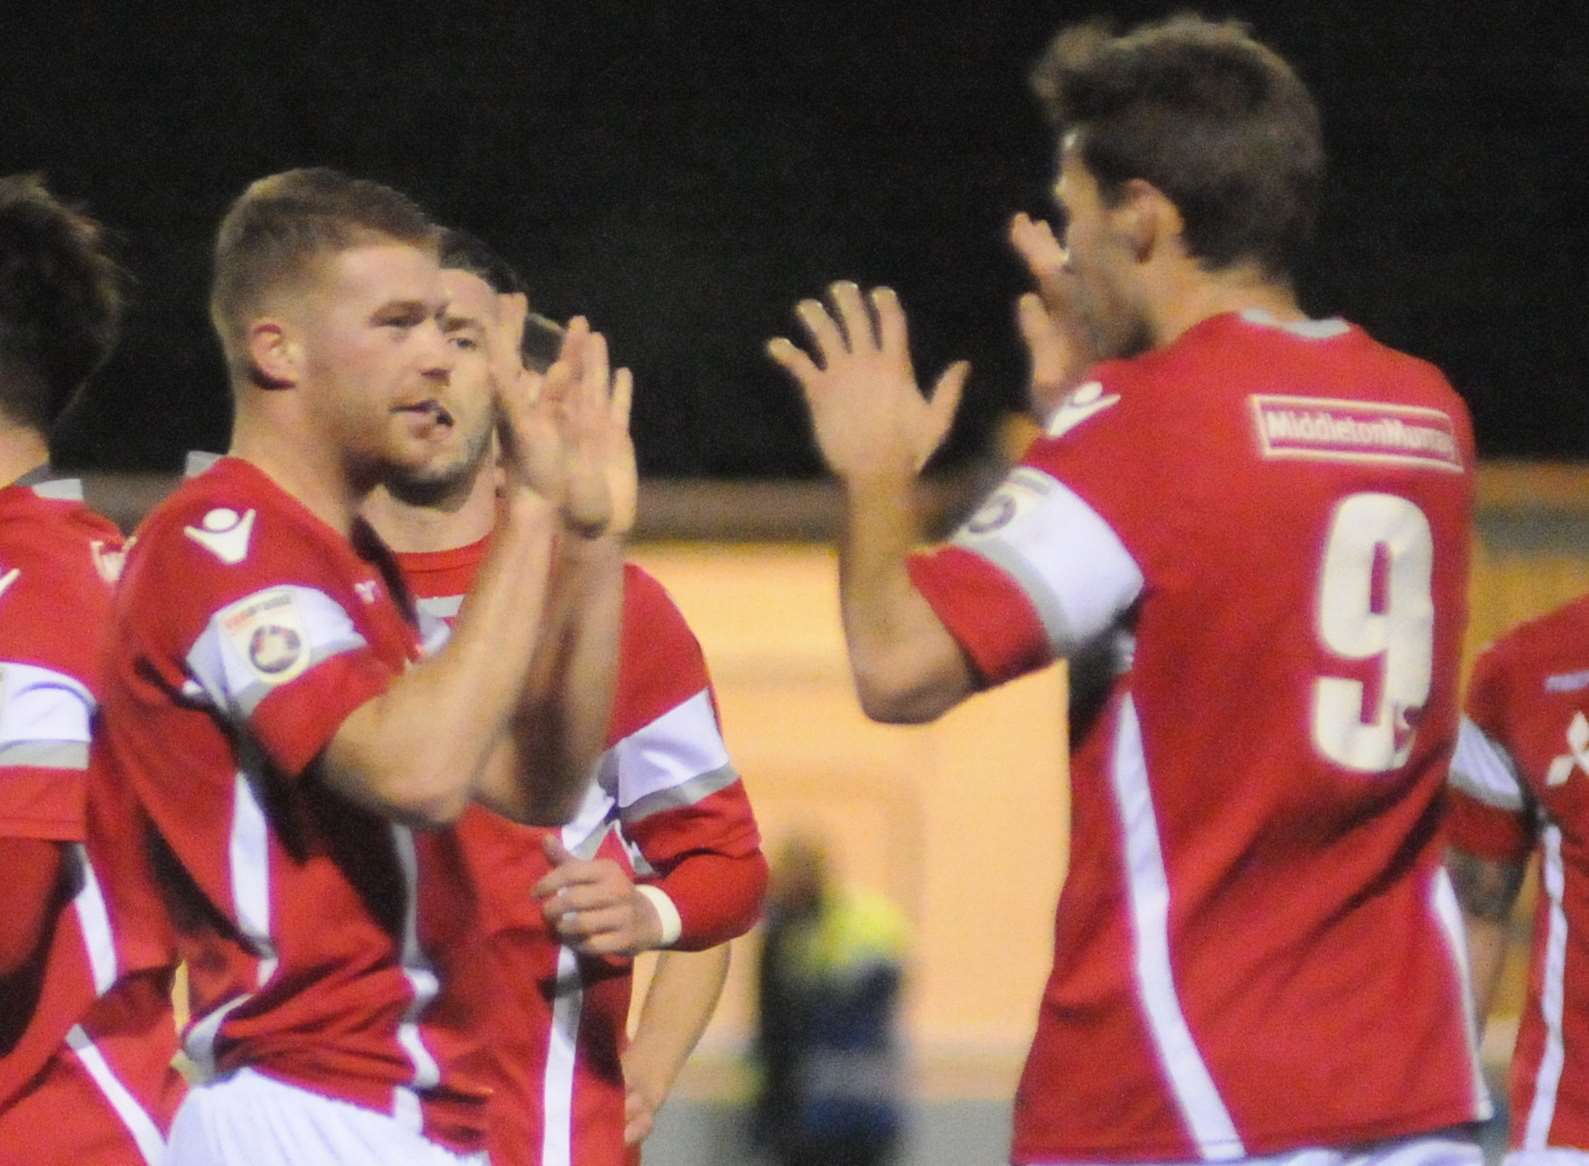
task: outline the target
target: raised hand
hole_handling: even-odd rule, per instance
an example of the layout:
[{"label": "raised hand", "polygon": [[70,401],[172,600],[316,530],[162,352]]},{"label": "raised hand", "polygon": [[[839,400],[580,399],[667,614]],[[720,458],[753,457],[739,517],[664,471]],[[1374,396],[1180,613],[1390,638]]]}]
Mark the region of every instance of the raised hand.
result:
[{"label": "raised hand", "polygon": [[1066,253],[1047,222],[1018,212],[1011,220],[1008,240],[1027,268],[1038,290],[1021,295],[1017,303],[1017,324],[1028,351],[1030,362],[1029,398],[1033,412],[1043,419],[1050,415],[1070,389],[1080,381],[1087,368],[1097,360],[1095,346],[1074,304],[1074,278],[1069,271]]},{"label": "raised hand", "polygon": [[543,376],[524,367],[518,350],[528,303],[522,294],[506,294],[498,296],[496,318],[486,332],[502,470],[507,487],[528,490],[559,506],[564,503],[566,467],[558,405],[575,373],[574,362],[589,330],[582,320],[570,325],[563,349],[571,359],[559,361]]},{"label": "raised hand", "polygon": [[585,535],[626,533],[634,524],[637,493],[637,468],[629,427],[634,379],[627,368],[611,371],[606,340],[601,333],[592,332],[582,350],[577,383],[566,403],[565,424],[568,437],[569,484],[566,512],[570,525]]},{"label": "raised hand", "polygon": [[856,284],[842,281],[829,288],[832,313],[817,300],[804,300],[795,309],[810,338],[811,354],[781,336],[768,343],[768,354],[799,383],[809,408],[818,445],[830,469],[841,478],[852,479],[874,473],[915,475],[940,445],[951,426],[969,370],[967,362],[953,363],[939,378],[930,397],[924,397],[917,383],[909,352],[906,316],[893,290],[876,288],[865,299]]},{"label": "raised hand", "polygon": [[582,859],[566,848],[554,834],[546,834],[542,847],[555,868],[532,888],[549,923],[564,943],[583,955],[631,954],[657,947],[662,942],[662,924],[655,908],[615,861],[608,859]]}]

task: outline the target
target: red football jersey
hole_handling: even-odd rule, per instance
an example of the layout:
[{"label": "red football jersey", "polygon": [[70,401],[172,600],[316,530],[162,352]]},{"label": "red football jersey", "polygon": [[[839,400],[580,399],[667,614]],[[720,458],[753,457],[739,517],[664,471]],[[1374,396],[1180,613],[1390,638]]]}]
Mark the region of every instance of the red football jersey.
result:
[{"label": "red football jersey", "polygon": [[1451,774],[1450,837],[1456,846],[1483,857],[1522,863],[1537,845],[1541,855],[1541,894],[1536,902],[1527,996],[1509,1076],[1512,1147],[1531,1150],[1559,1147],[1589,1149],[1589,870],[1589,674],[1589,596],[1516,629],[1485,651],[1476,664]]},{"label": "red football jersey", "polygon": [[1019,466],[946,547],[912,560],[913,579],[990,685],[1063,656],[1072,660],[1072,842],[1055,928],[1055,959],[1016,1103],[1013,1161],[1227,1158],[1388,1138],[1469,1121],[1489,1112],[1464,1007],[1465,960],[1456,899],[1444,877],[1437,834],[1439,796],[1456,733],[1458,656],[1463,628],[1474,449],[1466,409],[1435,368],[1385,348],[1341,320],[1286,324],[1249,312],[1206,319],[1161,351],[1101,366],[1063,402]]},{"label": "red football jersey", "polygon": [[90,1165],[159,1160],[182,1082],[169,1067],[176,1045],[164,976],[141,977],[126,957],[137,936],[109,911],[106,889],[123,857],[137,846],[117,838],[89,840],[85,809],[90,726],[101,692],[101,645],[123,549],[119,530],[83,505],[79,482],[43,480],[0,488],[0,836],[63,843],[68,880],[42,957],[0,982],[0,1161],[68,1161]]},{"label": "red football jersey", "polygon": [[432,952],[453,951],[479,926],[453,830],[427,832],[423,865],[414,832],[353,805],[322,784],[312,764],[345,719],[445,636],[423,637],[392,558],[362,524],[350,544],[252,465],[229,457],[180,487],[147,518],[130,553],[114,610],[101,735],[107,779],[132,789],[155,832],[179,951],[188,964],[193,1018],[183,1038],[187,1053],[206,1075],[244,1067],[390,1115],[450,1148],[472,1150],[484,1142],[486,1091],[470,1067],[478,1026]]},{"label": "red football jersey", "polygon": [[[704,658],[682,615],[660,584],[633,564],[626,565],[619,670],[608,748],[576,820],[562,829],[562,842],[577,853],[613,857],[668,894],[683,921],[677,948],[706,948],[745,932],[756,920],[767,872],[751,807],[722,740]],[[490,978],[476,989],[491,1002],[491,1050],[495,1074],[490,1151],[495,1166],[615,1166],[623,1163],[624,1089],[621,1064],[631,992],[631,960],[583,958],[557,942],[529,889],[551,869],[540,846],[540,834],[475,806],[459,825],[485,904],[488,960],[476,966]],[[452,551],[397,556],[421,609],[446,620],[455,616],[488,544],[484,541]]]}]

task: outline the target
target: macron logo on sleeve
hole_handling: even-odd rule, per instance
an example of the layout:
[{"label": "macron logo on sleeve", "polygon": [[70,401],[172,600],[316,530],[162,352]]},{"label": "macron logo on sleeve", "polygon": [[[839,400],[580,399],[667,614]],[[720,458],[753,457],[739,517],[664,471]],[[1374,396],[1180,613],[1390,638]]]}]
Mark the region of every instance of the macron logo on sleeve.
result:
[{"label": "macron logo on sleeve", "polygon": [[0,576],[0,595],[10,588],[20,575],[20,568],[13,568]]},{"label": "macron logo on sleeve", "polygon": [[1580,711],[1573,716],[1566,733],[1568,753],[1554,758],[1550,764],[1547,774],[1547,786],[1553,788],[1564,784],[1579,769],[1589,772],[1589,719]]},{"label": "macron logo on sleeve", "polygon": [[228,565],[238,565],[247,558],[256,512],[252,508],[241,516],[231,508],[218,507],[205,514],[199,526],[186,526],[183,533]]},{"label": "macron logo on sleeve", "polygon": [[1118,393],[1105,393],[1103,385],[1097,381],[1088,381],[1068,394],[1050,417],[1046,427],[1047,435],[1052,438],[1061,437],[1082,423],[1118,403],[1120,397]]}]

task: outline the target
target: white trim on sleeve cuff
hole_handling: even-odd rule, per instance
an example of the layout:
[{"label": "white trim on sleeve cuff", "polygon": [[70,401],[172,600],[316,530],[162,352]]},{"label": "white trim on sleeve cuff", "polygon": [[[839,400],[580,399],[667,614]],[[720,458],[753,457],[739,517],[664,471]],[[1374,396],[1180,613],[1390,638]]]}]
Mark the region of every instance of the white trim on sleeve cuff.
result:
[{"label": "white trim on sleeve cuff", "polygon": [[659,947],[666,948],[677,942],[682,933],[682,919],[675,905],[669,896],[660,888],[652,885],[638,884],[635,889],[650,901],[657,913],[661,924],[662,935]]}]

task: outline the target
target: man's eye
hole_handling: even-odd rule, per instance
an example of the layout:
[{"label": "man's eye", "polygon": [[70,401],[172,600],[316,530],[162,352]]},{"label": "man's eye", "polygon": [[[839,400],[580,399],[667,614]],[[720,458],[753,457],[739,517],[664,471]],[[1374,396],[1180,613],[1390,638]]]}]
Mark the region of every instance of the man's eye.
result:
[{"label": "man's eye", "polygon": [[449,343],[455,347],[463,351],[476,351],[479,347],[479,342],[473,338],[464,336],[455,336],[449,338]]}]

